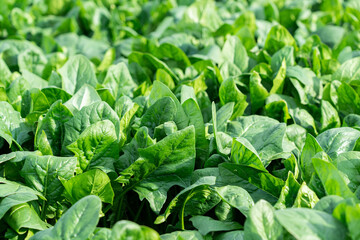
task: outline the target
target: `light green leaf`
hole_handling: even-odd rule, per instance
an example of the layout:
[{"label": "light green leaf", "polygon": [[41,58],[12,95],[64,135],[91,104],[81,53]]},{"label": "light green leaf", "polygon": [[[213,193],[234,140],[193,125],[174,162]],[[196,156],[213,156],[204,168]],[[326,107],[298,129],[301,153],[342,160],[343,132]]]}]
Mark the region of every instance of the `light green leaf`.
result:
[{"label": "light green leaf", "polygon": [[27,203],[23,203],[12,207],[11,209],[5,217],[5,220],[9,226],[19,234],[23,234],[28,230],[26,229],[42,230],[46,229],[48,225],[40,219],[40,218],[35,210]]},{"label": "light green leaf", "polygon": [[183,17],[183,21],[190,24],[190,26],[195,25],[193,24],[198,24],[214,31],[222,24],[222,21],[218,13],[216,6],[215,1],[211,0],[210,1],[206,0],[199,0],[194,2],[186,9],[186,11]]},{"label": "light green leaf", "polygon": [[164,240],[186,240],[184,239],[191,240],[204,240],[204,239],[201,234],[197,231],[174,231],[174,232],[166,234],[161,235],[161,239]]},{"label": "light green leaf", "polygon": [[113,227],[111,233],[111,237],[110,239],[118,240],[127,239],[133,239],[152,240],[160,240],[160,237],[158,233],[154,230],[146,226],[141,226],[133,222],[127,221],[128,220],[124,220],[117,222]]},{"label": "light green leaf", "polygon": [[118,147],[117,136],[114,124],[109,120],[104,120],[95,123],[90,126],[83,131],[79,136],[76,141],[69,145],[67,149],[73,152],[78,159],[78,165],[79,169],[77,169],[77,173],[83,172],[95,168],[99,168],[107,173],[115,170],[113,164],[116,159],[119,151]]},{"label": "light green leaf", "polygon": [[50,144],[48,140],[45,132],[43,130],[39,138],[38,139],[38,150],[44,155],[53,155],[53,153]]},{"label": "light green leaf", "polygon": [[119,147],[123,146],[127,140],[131,129],[131,124],[136,114],[140,107],[138,104],[134,103],[130,100],[131,104],[127,105],[127,98],[128,97],[124,96],[119,99],[118,100],[115,105],[115,110],[117,110],[117,106],[122,109],[120,110],[119,108],[120,113],[120,115],[118,111],[118,114],[120,118],[120,138]]},{"label": "light green leaf", "polygon": [[190,219],[190,220],[195,228],[204,236],[211,232],[225,231],[236,230],[241,229],[242,227],[239,223],[235,222],[231,222],[221,221],[215,220],[207,216],[195,216],[191,218]]},{"label": "light green leaf", "polygon": [[87,128],[93,124],[100,121],[106,120],[110,120],[114,124],[116,133],[119,134],[119,118],[115,111],[105,102],[97,102],[83,108],[78,112],[73,115],[75,116],[65,123],[65,133],[64,138],[62,144],[62,149],[61,153],[64,155],[71,155],[71,153],[66,147],[77,140],[82,132]]},{"label": "light green leaf", "polygon": [[251,76],[250,77],[250,84],[249,82],[250,91],[251,109],[254,114],[257,110],[258,110],[264,106],[265,100],[268,96],[269,94],[267,90],[261,83],[261,79],[260,75],[256,72],[252,72]]},{"label": "light green leaf", "polygon": [[248,104],[246,101],[246,95],[243,94],[237,87],[235,82],[232,78],[228,78],[222,82],[220,87],[219,92],[220,103],[223,105],[230,102],[234,102],[235,103],[234,112],[232,116],[232,119],[239,116],[243,115],[244,112]]},{"label": "light green leaf", "polygon": [[[285,60],[286,59],[283,59],[275,76],[273,80],[273,85],[270,91],[270,94],[274,94],[275,93],[280,94],[283,92],[283,88],[285,83],[286,72],[287,64]],[[291,65],[290,63],[289,65]]]},{"label": "light green leaf", "polygon": [[360,98],[357,92],[348,84],[344,82],[336,89],[337,97],[337,106],[339,110],[339,112],[346,115],[349,114],[353,113],[357,114],[360,113]]},{"label": "light green leaf", "polygon": [[79,111],[83,108],[97,102],[101,102],[101,98],[97,92],[92,86],[85,84],[68,100],[63,104],[74,114]]},{"label": "light green leaf", "polygon": [[64,136],[64,124],[73,116],[69,109],[61,103],[61,99],[52,105],[48,111],[45,116],[39,123],[36,131],[35,138],[35,146],[40,146],[40,137],[44,132],[47,139],[51,147],[53,154],[57,156],[60,155],[61,149],[61,143]]},{"label": "light green leaf", "polygon": [[280,155],[285,156],[289,155],[283,151],[283,139],[285,134],[286,128],[285,123],[280,123],[276,120],[267,117],[261,116],[253,115],[251,116],[241,117],[232,122],[228,123],[227,129],[227,133],[234,137],[242,137],[248,140],[255,149],[264,165],[266,167],[270,162],[273,159],[279,158]]},{"label": "light green leaf", "polygon": [[300,159],[300,166],[302,179],[308,183],[314,172],[314,168],[311,160],[318,152],[322,152],[323,150],[319,143],[318,142],[311,134],[307,134],[304,147],[303,148],[301,152]]},{"label": "light green leaf", "polygon": [[300,188],[300,185],[295,178],[292,172],[288,172],[287,180],[286,180],[285,184],[282,189],[278,201],[274,207],[277,209],[284,209],[293,206],[296,197]]},{"label": "light green leaf", "polygon": [[193,125],[195,128],[195,134],[196,142],[195,140],[196,148],[196,157],[200,160],[196,162],[196,166],[202,166],[208,156],[208,151],[209,143],[207,139],[205,137],[205,126],[202,114],[198,104],[197,103],[193,98],[189,98],[181,104],[185,112],[189,119],[189,125]]},{"label": "light green leaf", "polygon": [[324,131],[328,129],[340,127],[341,124],[340,119],[338,113],[334,107],[327,101],[326,100],[322,100],[321,103],[321,120],[320,118],[321,126],[321,131]]},{"label": "light green leaf", "polygon": [[215,187],[214,190],[221,198],[222,200],[231,206],[237,209],[243,214],[247,217],[250,209],[254,205],[254,201],[246,190],[242,188],[241,187],[228,185],[228,186],[219,187]]},{"label": "light green leaf", "polygon": [[313,165],[324,187],[327,194],[330,195],[335,195],[346,198],[350,198],[354,197],[354,195],[350,189],[348,187],[344,179],[340,173],[333,164],[322,159],[315,157],[313,158],[312,159]]},{"label": "light green leaf", "polygon": [[227,123],[228,121],[231,117],[233,113],[234,107],[234,102],[229,102],[223,106],[217,111],[216,112],[216,130],[225,132],[227,127]]},{"label": "light green leaf", "polygon": [[213,239],[216,240],[242,240],[246,239],[244,237],[244,231],[232,231],[228,232],[222,233],[218,235]]},{"label": "light green leaf", "polygon": [[344,62],[337,70],[334,74],[333,72],[332,79],[334,80],[338,80],[342,82],[344,82],[348,84],[353,84],[358,85],[360,77],[360,70],[359,72],[360,64],[360,57],[356,57]]},{"label": "light green leaf", "polygon": [[29,49],[25,51],[20,53],[18,57],[18,63],[20,71],[22,72],[27,71],[26,70],[39,76],[42,76],[43,73],[47,62],[47,60],[45,56],[42,52],[43,51],[37,51],[33,49]]},{"label": "light green leaf", "polygon": [[124,62],[122,62],[115,65],[110,66],[108,70],[105,78],[103,83],[104,87],[109,88],[113,94],[114,98],[117,99],[124,95],[131,97],[133,96],[133,92],[137,85],[133,80],[127,67]]},{"label": "light green leaf", "polygon": [[296,49],[297,48],[295,40],[291,34],[290,34],[286,28],[281,25],[274,25],[270,30],[265,41],[265,44],[264,49],[268,51],[271,55],[272,54],[276,52],[285,46],[292,46]]},{"label": "light green leaf", "polygon": [[303,182],[299,190],[295,200],[294,203],[293,207],[299,207],[310,208],[314,208],[315,204],[319,201],[319,199],[314,191],[313,191],[307,186],[305,182]]},{"label": "light green leaf", "polygon": [[346,220],[350,235],[352,239],[358,239],[360,236],[360,231],[358,227],[360,223],[360,204],[356,204],[355,206],[347,206],[345,210],[346,218]]},{"label": "light green leaf", "polygon": [[222,53],[224,61],[228,61],[235,64],[242,72],[246,71],[248,67],[248,63],[249,59],[245,48],[238,37],[236,36],[230,36],[226,41],[222,49]]},{"label": "light green leaf", "polygon": [[346,239],[346,228],[337,220],[329,214],[327,213],[316,210],[300,208],[289,208],[291,209],[286,209],[275,211],[275,215],[277,219],[286,230],[292,234],[295,238],[300,239],[313,239],[319,240],[326,239],[333,240]]},{"label": "light green leaf", "polygon": [[293,66],[295,62],[294,55],[294,47],[290,46],[285,46],[274,54],[271,59],[271,69],[275,72],[280,71],[280,68],[284,66],[286,70],[286,66]]},{"label": "light green leaf", "polygon": [[275,217],[275,210],[271,204],[263,200],[259,200],[250,210],[249,215],[245,222],[244,239],[255,240],[269,240],[282,239],[283,231],[282,227]]},{"label": "light green leaf", "polygon": [[336,128],[330,129],[318,135],[316,139],[322,148],[331,158],[335,158],[340,154],[344,152],[351,151],[354,149],[356,142],[360,136],[360,131],[356,130],[352,128],[343,127],[341,128]]},{"label": "light green leaf", "polygon": [[339,171],[343,174],[343,178],[344,176],[346,181],[349,188],[355,193],[356,189],[360,186],[360,180],[358,176],[360,175],[359,170],[360,172],[360,153],[356,151],[348,151],[350,152],[345,152],[341,154],[335,159],[334,163]]},{"label": "light green leaf", "polygon": [[113,204],[114,193],[111,185],[110,180],[106,173],[98,169],[94,169],[75,176],[68,180],[63,180],[61,181],[65,189],[64,194],[67,199],[73,204],[82,198],[89,195],[94,195],[98,196],[102,202]]},{"label": "light green leaf", "polygon": [[66,91],[71,94],[75,94],[84,84],[88,84],[93,87],[96,87],[97,81],[94,71],[89,60],[85,57],[81,55],[77,55],[70,58],[59,70],[59,72],[62,78],[62,88]]},{"label": "light green leaf", "polygon": [[257,152],[251,144],[246,138],[240,137],[235,139],[234,139],[232,144],[230,161],[237,164],[245,165],[253,167],[265,172],[267,172]]}]

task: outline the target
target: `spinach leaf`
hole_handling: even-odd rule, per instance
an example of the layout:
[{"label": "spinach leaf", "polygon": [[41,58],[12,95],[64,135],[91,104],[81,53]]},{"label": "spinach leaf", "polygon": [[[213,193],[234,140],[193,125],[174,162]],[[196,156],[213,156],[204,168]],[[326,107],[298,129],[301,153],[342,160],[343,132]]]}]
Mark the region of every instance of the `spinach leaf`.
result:
[{"label": "spinach leaf", "polygon": [[31,237],[32,240],[41,239],[71,239],[75,238],[86,239],[92,234],[99,220],[99,216],[101,208],[101,202],[99,198],[95,196],[90,195],[81,199],[72,206],[59,220],[53,227],[37,233]]}]

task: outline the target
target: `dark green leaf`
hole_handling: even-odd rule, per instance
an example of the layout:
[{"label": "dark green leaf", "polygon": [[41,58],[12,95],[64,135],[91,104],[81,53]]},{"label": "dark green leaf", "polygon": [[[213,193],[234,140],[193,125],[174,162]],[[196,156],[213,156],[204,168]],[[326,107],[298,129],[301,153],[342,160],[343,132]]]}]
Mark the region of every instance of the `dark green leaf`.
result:
[{"label": "dark green leaf", "polygon": [[188,183],[195,164],[195,131],[193,126],[189,126],[166,137],[154,145],[143,149],[139,149],[140,158],[136,160],[133,164],[123,171],[117,181],[126,184],[124,191],[127,191],[133,188],[139,195],[140,199],[146,198],[155,212],[159,212],[166,200],[168,189],[175,185],[186,187]]},{"label": "dark green leaf", "polygon": [[29,155],[25,158],[25,162],[20,174],[24,177],[27,184],[34,189],[42,193],[46,197],[50,204],[53,203],[59,199],[64,189],[59,179],[59,177],[66,179],[70,179],[73,175],[75,170],[76,164],[76,158],[70,157],[37,156],[33,155]]},{"label": "dark green leaf", "polygon": [[101,201],[98,197],[94,196],[88,196],[83,198],[74,204],[57,222],[53,227],[43,231],[36,233],[30,240],[64,239],[69,240],[74,238],[83,239],[87,239],[94,231],[97,224],[99,220],[99,216],[101,208]]},{"label": "dark green leaf", "polygon": [[150,134],[152,137],[154,129],[161,124],[165,123],[165,122],[174,120],[175,116],[176,116],[177,110],[175,102],[169,97],[163,97],[150,106],[143,116],[142,117],[141,122],[141,126],[146,126],[150,130]]}]

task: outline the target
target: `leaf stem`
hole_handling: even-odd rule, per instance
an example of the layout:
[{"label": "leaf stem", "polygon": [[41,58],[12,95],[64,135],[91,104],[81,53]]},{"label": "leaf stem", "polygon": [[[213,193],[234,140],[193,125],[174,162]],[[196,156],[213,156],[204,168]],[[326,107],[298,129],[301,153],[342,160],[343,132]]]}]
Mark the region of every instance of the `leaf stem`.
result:
[{"label": "leaf stem", "polygon": [[134,222],[137,222],[143,208],[145,203],[145,201],[144,199],[141,203],[141,204],[138,211],[137,212],[137,213],[134,219]]},{"label": "leaf stem", "polygon": [[41,219],[45,221],[46,215],[46,200],[43,200],[42,204],[41,213]]},{"label": "leaf stem", "polygon": [[193,191],[192,189],[186,198],[183,205],[181,209],[180,217],[181,225],[181,229],[184,230],[185,230],[184,216],[185,208],[187,201],[190,200],[193,195]]},{"label": "leaf stem", "polygon": [[182,206],[180,218],[181,222],[181,229],[184,230],[185,230],[184,217],[184,213],[186,202],[185,202],[183,206]]},{"label": "leaf stem", "polygon": [[106,214],[112,207],[112,205],[110,204],[108,205],[104,208],[103,213]]},{"label": "leaf stem", "polygon": [[124,195],[120,197],[120,201],[118,205],[116,210],[115,221],[116,222],[122,218],[123,212],[123,204],[125,196],[126,195]]}]

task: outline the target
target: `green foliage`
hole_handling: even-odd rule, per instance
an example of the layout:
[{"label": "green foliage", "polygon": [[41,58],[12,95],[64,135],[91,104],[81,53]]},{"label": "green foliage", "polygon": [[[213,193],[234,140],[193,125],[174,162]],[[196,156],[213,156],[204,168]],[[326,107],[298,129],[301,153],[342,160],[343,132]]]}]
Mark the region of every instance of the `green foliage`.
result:
[{"label": "green foliage", "polygon": [[118,240],[122,239],[167,240],[290,239],[359,239],[360,203],[360,4],[355,0],[296,1],[292,0],[221,0],[137,0],[127,1],[105,0],[5,0],[0,7],[0,238],[13,240],[42,239]]}]

